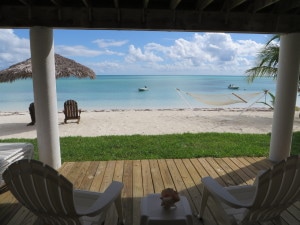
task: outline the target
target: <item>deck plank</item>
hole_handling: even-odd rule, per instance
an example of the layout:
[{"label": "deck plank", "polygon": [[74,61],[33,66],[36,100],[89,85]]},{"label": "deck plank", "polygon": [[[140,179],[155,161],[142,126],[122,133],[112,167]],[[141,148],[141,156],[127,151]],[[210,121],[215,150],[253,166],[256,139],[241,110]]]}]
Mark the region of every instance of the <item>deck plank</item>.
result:
[{"label": "deck plank", "polygon": [[65,175],[69,180],[69,181],[73,183],[74,188],[78,189],[81,182],[85,174],[86,166],[87,166],[86,163],[82,162],[78,162],[74,164],[73,165],[70,171]]},{"label": "deck plank", "polygon": [[70,171],[76,162],[66,162],[62,164],[62,165],[58,170],[61,175],[66,176]]},{"label": "deck plank", "polygon": [[[179,193],[187,197],[190,203],[193,213],[198,214],[202,193],[201,177],[210,176],[214,178],[223,186],[234,184],[252,184],[257,172],[262,169],[267,169],[273,164],[262,157],[213,158],[209,157],[208,158],[186,159],[130,160],[82,162],[65,162],[59,170],[60,173],[65,176],[73,183],[75,188],[84,189],[94,191],[104,191],[113,179],[124,183],[122,194],[123,205],[125,221],[125,225],[138,225],[140,216],[140,202],[142,197],[152,193],[160,193],[165,188],[170,187],[179,191]],[[34,215],[19,204],[9,191],[0,195],[0,224],[28,225],[32,225],[36,219]],[[300,224],[300,202],[297,202],[282,214],[282,225],[289,225]],[[113,206],[107,214],[107,219],[104,225],[116,225],[117,221],[116,212]],[[217,224],[209,208],[204,214],[206,218],[204,225],[213,225]],[[276,221],[265,223],[260,223],[260,225],[278,225]],[[201,225],[202,223],[194,217],[194,225]]]},{"label": "deck plank", "polygon": [[99,190],[100,192],[104,192],[111,183],[113,179],[114,173],[116,162],[117,161],[108,161],[107,166],[105,170],[102,182]]},{"label": "deck plank", "polygon": [[159,165],[157,160],[150,160],[149,162],[151,175],[152,177],[153,183],[154,193],[159,193],[164,189],[164,185],[160,170]]},{"label": "deck plank", "polygon": [[143,190],[143,186],[142,169],[142,165],[140,160],[134,160],[133,163],[133,175],[132,173],[133,181],[132,195],[133,203],[133,207],[132,205],[133,211],[133,216],[132,218],[133,224],[139,224],[140,220],[140,203],[144,193]]},{"label": "deck plank", "polygon": [[188,200],[189,200],[192,210],[194,214],[197,214],[199,210],[200,196],[200,191],[197,187],[198,182],[199,184],[200,179],[195,183],[187,169],[191,163],[187,160],[175,159],[174,162],[178,169],[180,178],[183,182],[187,191],[187,193],[189,196]]},{"label": "deck plank", "polygon": [[226,161],[231,168],[238,173],[239,176],[244,180],[244,184],[250,185],[253,184],[254,178],[252,178],[256,176],[256,174],[249,173],[252,172],[247,168],[240,162],[238,158],[225,158],[224,161]]},{"label": "deck plank", "polygon": [[223,180],[225,184],[225,186],[229,186],[236,185],[234,181],[229,175],[230,171],[228,171],[228,173],[219,165],[218,161],[221,161],[217,158],[207,158],[207,160],[215,170],[217,173],[219,178]]},{"label": "deck plank", "polygon": [[154,193],[154,184],[152,183],[156,182],[156,181],[152,179],[151,170],[149,160],[141,160],[142,172],[142,178],[143,182],[142,183],[144,195],[145,196],[149,194]]},{"label": "deck plank", "polygon": [[104,175],[105,169],[106,171],[107,163],[106,161],[103,161],[99,162],[99,163],[98,167],[94,176],[94,178],[91,184],[90,189],[92,191],[99,191]]},{"label": "deck plank", "polygon": [[247,169],[250,175],[251,174],[253,178],[254,180],[255,178],[257,174],[257,173],[261,170],[257,168],[253,165],[246,159],[242,157],[240,158],[239,158],[241,163],[244,165],[244,169]]},{"label": "deck plank", "polygon": [[93,161],[94,162],[90,162],[87,168],[85,175],[82,180],[81,185],[80,183],[79,189],[86,190],[90,190],[94,177],[98,168],[99,162]]},{"label": "deck plank", "polygon": [[166,161],[167,160],[160,159],[162,160],[158,160],[158,162],[162,178],[164,186],[163,189],[160,190],[159,189],[159,193],[164,189],[167,188],[169,188],[176,189],[175,185],[173,181],[172,177],[167,164]]},{"label": "deck plank", "polygon": [[80,189],[84,189],[83,186],[84,186],[83,181],[84,183],[85,178],[88,179],[88,170],[91,163],[92,162],[85,161],[83,162],[81,162],[77,168],[76,173],[77,171],[77,176],[74,176],[75,180],[76,181],[72,181],[75,188]]},{"label": "deck plank", "polygon": [[[234,164],[227,158],[222,159],[218,158],[215,159],[215,160],[223,169],[226,174],[231,178],[234,183],[234,185],[240,185],[245,184],[245,182],[241,177],[239,174],[241,170],[237,167],[234,167]],[[233,167],[235,168],[232,168]]]},{"label": "deck plank", "polygon": [[116,165],[114,172],[113,180],[121,182],[123,182],[124,165],[124,161],[118,160],[115,165]]},{"label": "deck plank", "polygon": [[208,174],[205,176],[210,176],[218,181],[222,186],[226,186],[226,184],[223,179],[221,179],[219,175],[215,169],[208,161],[211,161],[211,158],[198,158],[199,162],[202,166],[204,170],[203,173],[204,171],[208,172],[204,174]]},{"label": "deck plank", "polygon": [[124,170],[123,181],[124,185],[123,192],[123,204],[124,210],[125,224],[128,225],[132,225],[133,217],[133,202],[132,198],[133,192],[133,176],[132,178],[133,170],[133,166],[132,161],[128,160],[126,160],[124,164]]}]

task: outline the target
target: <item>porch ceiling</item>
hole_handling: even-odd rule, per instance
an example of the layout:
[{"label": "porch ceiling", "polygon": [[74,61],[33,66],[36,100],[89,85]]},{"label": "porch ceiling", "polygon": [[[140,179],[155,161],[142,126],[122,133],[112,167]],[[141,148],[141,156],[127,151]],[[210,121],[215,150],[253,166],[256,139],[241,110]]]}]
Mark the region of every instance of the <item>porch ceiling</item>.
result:
[{"label": "porch ceiling", "polygon": [[300,0],[125,0],[32,0],[2,0],[0,3],[0,27],[19,28],[28,28],[34,26],[43,26],[56,28],[89,29],[159,30],[174,31],[201,31],[214,32],[218,31],[227,32],[262,33],[283,33],[300,32]]}]

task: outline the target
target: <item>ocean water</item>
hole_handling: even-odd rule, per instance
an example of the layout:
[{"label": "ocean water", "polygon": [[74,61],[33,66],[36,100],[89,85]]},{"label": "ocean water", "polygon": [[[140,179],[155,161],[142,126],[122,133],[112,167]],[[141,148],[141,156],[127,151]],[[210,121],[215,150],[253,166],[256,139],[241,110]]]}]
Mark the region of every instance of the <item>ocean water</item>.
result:
[{"label": "ocean water", "polygon": [[[119,75],[98,75],[95,80],[86,79],[68,78],[56,79],[58,108],[62,111],[64,100],[73,99],[77,101],[81,109],[86,110],[102,110],[125,109],[162,109],[185,108],[212,108],[221,107],[216,105],[206,104],[198,100],[185,93],[191,93],[200,95],[207,98],[212,96],[216,100],[223,101],[223,97],[233,93],[239,96],[255,93],[261,93],[246,103],[231,104],[220,106],[223,108],[228,108],[267,107],[263,104],[259,103],[253,104],[258,101],[265,101],[269,103],[271,99],[263,94],[263,90],[268,90],[275,95],[276,81],[270,78],[258,78],[251,84],[247,83],[246,76],[224,76],[218,75],[212,76],[196,75],[178,75],[174,76],[166,75],[157,76]],[[12,83],[0,83],[0,112],[23,111],[27,111],[30,103],[33,102],[33,90],[31,78],[24,80],[18,80]],[[234,84],[240,87],[239,90],[231,90],[227,88],[229,84]],[[149,87],[149,91],[139,92],[137,88],[146,86]],[[177,89],[181,89],[180,93]]]}]

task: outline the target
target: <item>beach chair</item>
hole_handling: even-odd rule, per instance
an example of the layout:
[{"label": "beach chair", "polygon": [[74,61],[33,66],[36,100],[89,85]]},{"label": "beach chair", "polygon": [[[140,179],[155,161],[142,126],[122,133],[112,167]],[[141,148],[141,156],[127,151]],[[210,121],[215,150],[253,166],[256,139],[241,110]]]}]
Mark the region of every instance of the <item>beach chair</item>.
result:
[{"label": "beach chair", "polygon": [[79,109],[78,108],[77,102],[74,100],[68,100],[64,102],[64,111],[63,111],[65,116],[64,123],[67,123],[67,120],[72,120],[77,119],[77,123],[79,123],[80,119],[81,110]]},{"label": "beach chair", "polygon": [[118,215],[119,223],[123,223],[123,217],[121,197],[121,192],[123,188],[123,184],[114,180],[103,193],[79,190],[74,190],[71,182],[51,167],[36,160],[19,160],[8,167],[4,172],[3,177],[9,189],[16,199],[37,216],[37,224],[63,224],[67,225],[92,224],[100,224],[104,223],[107,210],[112,206],[115,205]]},{"label": "beach chair", "polygon": [[300,199],[300,156],[292,156],[278,163],[268,170],[259,173],[253,185],[234,186],[228,187],[223,187],[209,176],[202,179],[203,186],[203,196],[201,202],[199,216],[201,218],[209,200],[210,211],[213,213],[215,218],[221,222],[218,224],[231,225],[245,225],[256,224],[256,222],[260,222],[272,220],[280,222],[280,216],[283,211]]}]

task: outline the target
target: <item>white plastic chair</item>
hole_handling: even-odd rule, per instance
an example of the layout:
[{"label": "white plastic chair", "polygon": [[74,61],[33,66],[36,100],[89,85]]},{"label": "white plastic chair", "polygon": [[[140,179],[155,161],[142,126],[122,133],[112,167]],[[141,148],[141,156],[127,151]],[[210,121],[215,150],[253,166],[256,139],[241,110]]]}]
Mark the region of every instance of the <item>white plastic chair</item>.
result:
[{"label": "white plastic chair", "polygon": [[283,211],[300,199],[300,156],[292,156],[278,163],[268,170],[260,172],[253,185],[223,187],[213,179],[210,177],[206,177],[201,180],[204,186],[199,215],[200,219],[203,215],[210,196],[215,204],[211,204],[211,211],[216,219],[221,221],[221,224],[231,225],[235,224],[242,225],[247,225],[274,219],[280,222],[280,216]]},{"label": "white plastic chair", "polygon": [[103,193],[77,190],[73,190],[73,184],[51,167],[35,160],[20,160],[10,165],[4,172],[3,177],[9,189],[18,201],[35,214],[38,218],[38,224],[77,224],[100,224],[104,222],[107,209],[114,203],[115,203],[119,218],[119,222],[123,223],[123,217],[121,199],[121,193],[123,186],[123,184],[119,182],[113,181],[107,189]]}]

